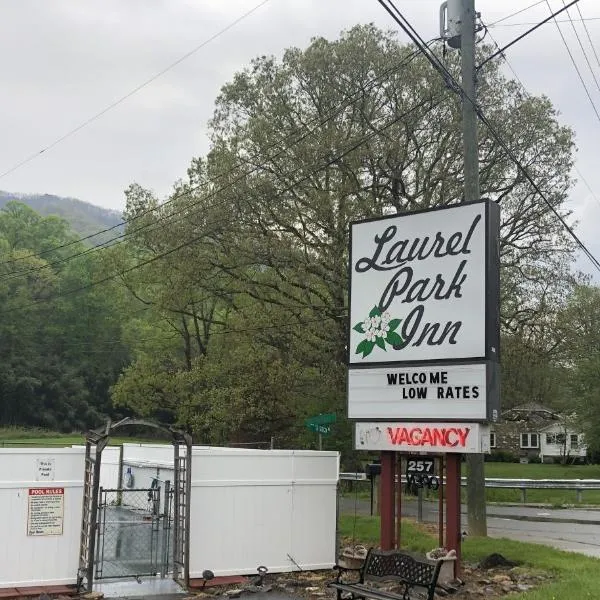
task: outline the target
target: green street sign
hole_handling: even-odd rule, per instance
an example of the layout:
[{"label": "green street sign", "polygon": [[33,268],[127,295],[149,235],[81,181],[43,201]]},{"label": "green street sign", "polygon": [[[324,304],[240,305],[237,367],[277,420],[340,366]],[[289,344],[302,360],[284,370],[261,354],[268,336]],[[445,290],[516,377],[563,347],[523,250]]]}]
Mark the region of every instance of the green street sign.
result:
[{"label": "green street sign", "polygon": [[334,423],[336,422],[336,413],[331,413],[327,414],[322,414],[307,418],[305,422],[307,426],[311,423],[324,425]]},{"label": "green street sign", "polygon": [[317,433],[321,435],[327,435],[331,433],[330,425],[311,422],[307,422],[306,425],[308,429]]}]

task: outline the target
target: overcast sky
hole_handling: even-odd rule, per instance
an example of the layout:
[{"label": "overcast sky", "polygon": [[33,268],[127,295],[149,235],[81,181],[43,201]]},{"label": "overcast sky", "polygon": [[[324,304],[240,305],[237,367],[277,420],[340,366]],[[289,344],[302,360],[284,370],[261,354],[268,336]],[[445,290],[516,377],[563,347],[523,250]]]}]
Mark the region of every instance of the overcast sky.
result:
[{"label": "overcast sky", "polygon": [[[0,48],[2,81],[0,97],[0,174],[44,148],[168,66],[258,4],[260,0],[19,0],[0,4]],[[98,205],[119,210],[124,206],[123,190],[134,181],[165,197],[178,177],[183,176],[191,158],[207,151],[206,123],[212,113],[214,99],[220,87],[256,55],[279,54],[288,46],[305,47],[313,36],[334,37],[354,24],[373,22],[384,28],[397,27],[376,0],[268,0],[264,5],[164,75],[70,137],[0,179],[0,189],[12,192],[41,192],[78,198]],[[575,129],[578,147],[577,167],[592,191],[581,182],[574,190],[569,203],[579,221],[578,234],[599,258],[600,176],[598,143],[600,126],[554,23],[549,23],[507,51],[510,63],[531,93],[547,95],[561,112],[561,120]],[[439,0],[397,0],[397,5],[426,40],[438,35]],[[550,14],[545,1],[489,30],[502,46],[528,27],[506,25],[539,21]],[[475,0],[484,21],[489,24],[531,4],[535,0]],[[560,25],[594,100],[600,111],[600,90],[594,82],[569,22]],[[600,55],[600,1],[580,0],[579,6]],[[600,82],[600,63],[592,52],[585,32],[577,22],[580,37]],[[549,0],[555,11],[562,6],[562,0]],[[589,265],[581,260],[580,266],[591,272]],[[579,18],[577,10],[571,9],[572,18]]]}]

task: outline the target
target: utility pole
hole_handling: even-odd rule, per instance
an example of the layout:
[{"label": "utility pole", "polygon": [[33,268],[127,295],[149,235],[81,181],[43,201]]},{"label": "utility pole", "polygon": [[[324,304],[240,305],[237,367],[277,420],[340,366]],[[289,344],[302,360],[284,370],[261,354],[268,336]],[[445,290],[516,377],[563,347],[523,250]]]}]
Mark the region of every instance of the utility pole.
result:
[{"label": "utility pole", "polygon": [[[480,200],[478,145],[476,103],[475,35],[475,11],[474,0],[462,0],[461,6],[460,29],[461,68],[462,90],[462,117],[464,160],[464,201]],[[467,501],[469,534],[476,536],[487,536],[484,460],[483,454],[467,454],[466,462],[467,466]]]}]

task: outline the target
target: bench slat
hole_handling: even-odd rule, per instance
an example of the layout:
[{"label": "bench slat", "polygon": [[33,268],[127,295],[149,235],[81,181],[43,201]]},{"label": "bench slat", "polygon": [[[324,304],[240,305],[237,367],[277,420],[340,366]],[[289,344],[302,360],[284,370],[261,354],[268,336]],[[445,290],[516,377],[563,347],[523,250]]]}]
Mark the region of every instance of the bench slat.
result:
[{"label": "bench slat", "polygon": [[372,598],[376,600],[387,600],[394,599],[403,600],[403,595],[385,591],[381,591],[358,584],[341,584],[331,583],[330,587],[355,594],[355,595],[359,596]]}]

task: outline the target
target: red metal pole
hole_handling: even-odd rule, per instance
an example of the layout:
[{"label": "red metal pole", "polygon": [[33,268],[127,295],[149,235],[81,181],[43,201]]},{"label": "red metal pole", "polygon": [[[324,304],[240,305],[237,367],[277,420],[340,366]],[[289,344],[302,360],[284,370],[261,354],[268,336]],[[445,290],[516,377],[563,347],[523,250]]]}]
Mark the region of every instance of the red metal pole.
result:
[{"label": "red metal pole", "polygon": [[452,549],[456,551],[455,573],[455,577],[459,577],[461,566],[461,458],[461,454],[446,454],[446,547],[448,550]]},{"label": "red metal pole", "polygon": [[383,550],[391,550],[394,546],[395,516],[395,504],[394,500],[395,482],[395,467],[395,453],[386,451],[381,453],[381,481],[380,530],[380,545]]},{"label": "red metal pole", "polygon": [[401,526],[402,504],[402,454],[396,454],[396,492],[397,496],[396,511],[396,548],[401,549]]},{"label": "red metal pole", "polygon": [[439,456],[439,478],[438,501],[438,523],[439,533],[438,535],[439,547],[444,547],[444,455]]}]

